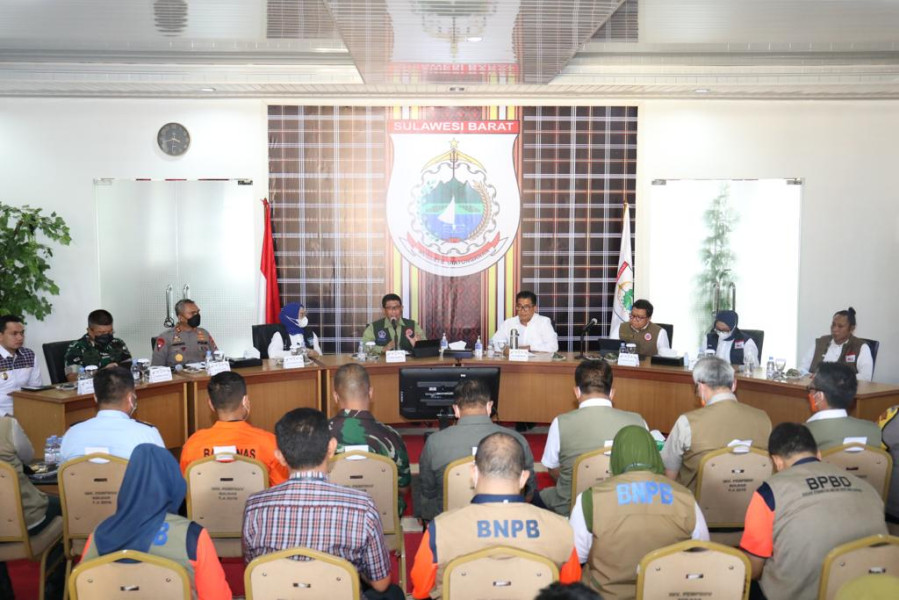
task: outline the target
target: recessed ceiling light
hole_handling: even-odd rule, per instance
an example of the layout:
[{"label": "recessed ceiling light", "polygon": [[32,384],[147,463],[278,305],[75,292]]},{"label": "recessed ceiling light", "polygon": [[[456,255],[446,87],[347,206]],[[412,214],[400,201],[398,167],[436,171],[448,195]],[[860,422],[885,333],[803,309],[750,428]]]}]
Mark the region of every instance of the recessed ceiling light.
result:
[{"label": "recessed ceiling light", "polygon": [[707,94],[711,92],[711,90],[707,88],[700,88],[694,90],[694,93],[699,94]]},{"label": "recessed ceiling light", "polygon": [[473,36],[466,38],[467,41],[472,43],[476,43],[482,41],[483,38],[479,36]]},{"label": "recessed ceiling light", "polygon": [[206,93],[212,93],[216,92],[216,88],[210,87],[203,87],[205,88],[201,88],[200,91]]}]

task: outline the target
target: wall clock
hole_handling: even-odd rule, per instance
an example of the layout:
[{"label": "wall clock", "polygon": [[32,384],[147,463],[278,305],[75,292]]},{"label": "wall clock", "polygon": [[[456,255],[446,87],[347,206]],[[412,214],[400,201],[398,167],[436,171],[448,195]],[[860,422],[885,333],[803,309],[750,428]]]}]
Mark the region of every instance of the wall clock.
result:
[{"label": "wall clock", "polygon": [[188,150],[191,140],[188,130],[180,123],[171,122],[166,124],[161,127],[157,135],[157,143],[160,149],[166,154],[173,156],[179,156],[183,154]]}]

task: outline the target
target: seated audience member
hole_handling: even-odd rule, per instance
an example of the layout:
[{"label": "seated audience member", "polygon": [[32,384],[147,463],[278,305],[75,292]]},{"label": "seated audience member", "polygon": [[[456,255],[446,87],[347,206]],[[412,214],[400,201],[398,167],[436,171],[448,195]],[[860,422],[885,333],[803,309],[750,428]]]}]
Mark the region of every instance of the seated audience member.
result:
[{"label": "seated audience member", "polygon": [[694,491],[700,462],[706,453],[726,447],[733,440],[750,441],[752,446],[765,450],[772,423],[764,411],[739,403],[734,393],[736,386],[733,366],[718,357],[708,357],[698,361],[693,370],[692,376],[696,386],[696,392],[702,407],[679,416],[661,452],[667,476]]},{"label": "seated audience member", "polygon": [[392,428],[376,420],[369,410],[373,393],[368,372],[359,364],[352,363],[341,366],[335,373],[333,396],[339,412],[329,422],[330,433],[337,441],[337,454],[342,453],[350,446],[366,446],[367,451],[387,457],[396,463],[398,475],[399,513],[403,513],[405,509],[404,495],[409,489],[412,479],[408,454],[403,438]]},{"label": "seated audience member", "polygon": [[278,447],[277,458],[290,470],[290,478],[284,483],[253,495],[248,499],[244,514],[243,537],[244,558],[248,563],[258,556],[295,547],[306,547],[346,559],[356,567],[362,580],[366,598],[402,599],[404,595],[398,586],[390,583],[390,563],[377,508],[369,495],[328,481],[328,462],[336,450],[337,442],[329,433],[327,419],[323,413],[309,408],[299,408],[286,413],[275,426]]},{"label": "seated audience member", "polygon": [[456,557],[498,545],[511,546],[549,558],[559,567],[560,581],[565,584],[577,581],[581,575],[572,529],[563,517],[527,503],[519,491],[524,485],[529,475],[525,467],[523,448],[517,439],[508,433],[497,432],[490,435],[480,441],[472,471],[476,494],[468,506],[440,514],[429,524],[420,544],[411,573],[414,599],[441,598],[443,574],[447,564]]},{"label": "seated audience member", "polygon": [[218,349],[210,333],[205,329],[200,327],[201,318],[199,306],[190,299],[184,298],[176,302],[175,309],[178,321],[174,328],[168,329],[157,336],[156,346],[152,356],[152,365],[173,367],[190,363],[206,361],[206,351],[214,352]]},{"label": "seated audience member", "polygon": [[300,303],[291,303],[282,307],[279,316],[280,323],[284,328],[287,335],[286,339],[281,333],[276,331],[272,337],[267,350],[269,358],[278,358],[287,356],[291,354],[291,348],[295,346],[305,346],[312,356],[322,355],[318,337],[313,329],[309,327],[306,307]]},{"label": "seated audience member", "polygon": [[814,437],[819,450],[826,450],[832,447],[842,445],[846,437],[865,438],[865,444],[880,447],[881,443],[881,430],[877,423],[848,416],[847,410],[854,399],[857,389],[856,374],[850,366],[840,363],[831,362],[820,364],[807,389],[809,401],[813,415],[805,422]]},{"label": "seated audience member", "polygon": [[169,451],[151,444],[140,444],[135,448],[126,470],[118,496],[115,514],[100,523],[87,541],[81,561],[92,559],[121,550],[134,550],[170,559],[183,566],[190,576],[193,596],[201,600],[231,599],[232,595],[214,545],[208,533],[202,526],[177,514],[186,494],[186,484],[180,473],[177,462]]},{"label": "seated audience member", "polygon": [[594,590],[579,582],[564,584],[560,582],[555,582],[541,590],[534,600],[603,600]]},{"label": "seated audience member", "polygon": [[724,310],[717,313],[713,331],[707,335],[707,347],[715,350],[716,356],[733,364],[743,365],[745,356],[751,357],[756,365],[760,364],[759,351],[753,339],[741,331],[737,326],[739,318],[735,311]]},{"label": "seated audience member", "polygon": [[853,307],[834,313],[831,326],[831,334],[817,338],[815,342],[804,355],[799,365],[799,369],[804,372],[815,372],[821,363],[835,362],[845,364],[856,371],[858,381],[872,381],[874,365],[872,353],[867,343],[853,335],[856,327],[856,312]]},{"label": "seated audience member", "polygon": [[899,405],[889,407],[877,420],[882,432],[882,442],[893,458],[893,466],[888,497],[886,503],[886,517],[888,522],[899,524],[899,417]]},{"label": "seated audience member", "polygon": [[8,314],[0,317],[0,416],[7,415],[13,415],[13,402],[11,394],[25,386],[32,387],[40,387],[42,383],[40,369],[33,350],[24,347],[25,329],[22,319],[14,315]]},{"label": "seated audience member", "polygon": [[621,429],[614,438],[610,468],[613,476],[580,494],[571,513],[570,522],[574,531],[579,560],[586,565],[582,581],[596,589],[605,599],[634,598],[636,591],[637,566],[644,555],[656,549],[690,539],[709,541],[709,532],[703,515],[690,490],[665,478],[662,461],[653,436],[643,427],[630,425]]},{"label": "seated audience member", "polygon": [[505,320],[493,336],[492,341],[501,340],[507,345],[506,351],[507,353],[512,329],[518,330],[518,348],[537,352],[557,352],[559,348],[557,334],[552,325],[550,318],[538,314],[537,296],[532,291],[520,291],[516,296],[516,307],[517,315]]},{"label": "seated audience member", "polygon": [[780,423],[771,433],[767,446],[776,471],[754,494],[747,510],[740,548],[746,552],[752,566],[752,578],[758,580],[765,597],[773,599],[810,600],[817,598],[822,564],[827,553],[837,546],[866,536],[888,533],[883,517],[884,507],[879,494],[869,485],[839,467],[819,461],[820,455],[811,432],[804,425],[793,423]]},{"label": "seated audience member", "polygon": [[399,349],[410,353],[419,340],[427,340],[426,336],[420,325],[411,319],[407,319],[402,316],[403,309],[402,300],[398,295],[391,293],[382,297],[382,305],[385,317],[369,323],[364,330],[362,339],[364,343],[375,342],[375,353],[380,354],[386,351]]},{"label": "seated audience member", "polygon": [[124,341],[114,336],[113,317],[107,310],[99,309],[91,312],[88,316],[88,325],[86,334],[69,345],[66,351],[64,360],[66,377],[69,381],[76,381],[80,367],[93,366],[100,368],[120,365],[124,363],[130,363],[132,356]]},{"label": "seated audience member", "polygon": [[286,480],[288,475],[287,470],[275,457],[277,446],[274,434],[251,425],[247,421],[250,415],[250,403],[244,378],[239,373],[227,371],[213,376],[208,385],[208,405],[216,414],[217,420],[211,428],[201,429],[190,436],[183,446],[180,458],[180,467],[185,476],[188,467],[193,461],[217,454],[236,454],[257,460],[268,468],[270,485],[276,485]]},{"label": "seated audience member", "polygon": [[494,423],[491,419],[493,405],[489,389],[483,382],[476,379],[469,379],[458,384],[454,391],[453,410],[457,420],[456,425],[434,433],[427,438],[419,463],[420,502],[416,507],[416,514],[427,521],[435,517],[443,510],[443,480],[445,469],[451,462],[471,455],[472,451],[485,436],[498,432],[507,433],[517,440],[524,454],[525,469],[529,474],[525,486],[525,495],[529,500],[537,489],[532,452],[527,442],[521,434]]},{"label": "seated audience member", "polygon": [[94,452],[101,452],[128,459],[136,446],[143,443],[149,443],[165,448],[164,443],[158,430],[153,426],[130,418],[137,408],[137,395],[134,388],[134,380],[129,370],[122,367],[111,367],[99,371],[94,377],[94,397],[99,410],[95,417],[74,425],[65,432],[61,446],[61,458],[63,462]]},{"label": "seated audience member", "polygon": [[612,367],[605,360],[581,362],[575,372],[575,382],[574,393],[579,403],[578,409],[563,414],[553,420],[550,426],[544,451],[541,461],[556,481],[556,485],[539,491],[542,504],[560,514],[565,515],[569,514],[574,463],[580,455],[606,446],[606,441],[611,442],[622,427],[633,424],[647,429],[646,421],[638,414],[613,408],[612,401],[614,395]]},{"label": "seated audience member", "polygon": [[629,322],[620,324],[617,334],[619,339],[627,343],[634,343],[637,347],[637,351],[640,356],[653,356],[658,355],[660,350],[670,350],[670,342],[668,338],[667,331],[650,320],[654,310],[653,306],[648,300],[639,299],[633,303],[629,318]]}]

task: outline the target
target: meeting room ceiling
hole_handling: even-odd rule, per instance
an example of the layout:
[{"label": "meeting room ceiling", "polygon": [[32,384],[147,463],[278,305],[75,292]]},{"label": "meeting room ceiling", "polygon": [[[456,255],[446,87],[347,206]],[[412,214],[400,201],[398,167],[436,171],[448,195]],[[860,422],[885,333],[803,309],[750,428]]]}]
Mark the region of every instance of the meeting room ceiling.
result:
[{"label": "meeting room ceiling", "polygon": [[899,0],[75,0],[0,0],[0,96],[251,98],[305,101],[312,99],[420,99],[430,101],[517,100],[671,98],[852,99],[899,98]]}]

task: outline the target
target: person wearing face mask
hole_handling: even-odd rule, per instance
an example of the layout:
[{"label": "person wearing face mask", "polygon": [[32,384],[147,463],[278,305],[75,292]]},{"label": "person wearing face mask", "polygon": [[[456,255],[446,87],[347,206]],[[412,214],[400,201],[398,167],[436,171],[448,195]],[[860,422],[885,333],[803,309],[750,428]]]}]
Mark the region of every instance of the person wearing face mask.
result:
[{"label": "person wearing face mask", "polygon": [[173,328],[165,331],[158,336],[152,358],[152,365],[173,367],[190,363],[203,362],[206,358],[206,351],[214,352],[218,349],[210,333],[205,329],[200,327],[201,318],[199,306],[192,300],[185,298],[176,303],[175,310],[179,323]]},{"label": "person wearing face mask", "polygon": [[132,418],[138,406],[137,395],[134,388],[134,381],[129,370],[118,366],[114,366],[99,371],[93,379],[94,385],[94,396],[99,411],[95,417],[74,425],[66,431],[61,444],[61,456],[62,462],[95,452],[99,452],[129,459],[134,448],[141,443],[149,443],[165,448],[163,440],[158,430],[153,426],[136,420]]},{"label": "person wearing face mask", "polygon": [[713,330],[707,336],[707,347],[715,350],[716,356],[733,364],[744,365],[744,358],[747,354],[754,358],[754,364],[759,365],[759,354],[758,349],[754,341],[737,327],[739,318],[737,312],[730,310],[722,310],[717,313]]},{"label": "person wearing face mask", "polygon": [[873,374],[873,359],[869,346],[862,340],[853,335],[856,327],[856,312],[853,307],[836,312],[833,316],[831,327],[831,335],[817,338],[813,346],[809,348],[798,366],[802,372],[815,372],[822,363],[835,362],[845,364],[856,372],[858,381],[871,381]]},{"label": "person wearing face mask", "polygon": [[284,306],[279,314],[279,318],[283,331],[274,333],[268,347],[268,358],[278,358],[290,355],[292,346],[304,345],[312,356],[321,355],[318,336],[309,326],[306,307],[300,303],[291,303]]},{"label": "person wearing face mask", "polygon": [[277,442],[273,433],[250,425],[247,421],[250,414],[250,403],[244,378],[239,373],[227,371],[217,374],[211,378],[207,388],[209,409],[216,413],[217,420],[211,428],[198,430],[185,442],[180,455],[180,470],[185,474],[190,464],[199,459],[218,454],[236,454],[260,461],[268,468],[270,485],[280,484],[288,479],[288,471],[275,457]]},{"label": "person wearing face mask", "polygon": [[64,358],[66,377],[70,382],[76,380],[80,367],[95,366],[101,369],[110,366],[122,365],[129,366],[132,356],[124,341],[114,336],[113,317],[107,310],[99,309],[91,312],[88,316],[87,333],[69,345]]}]

